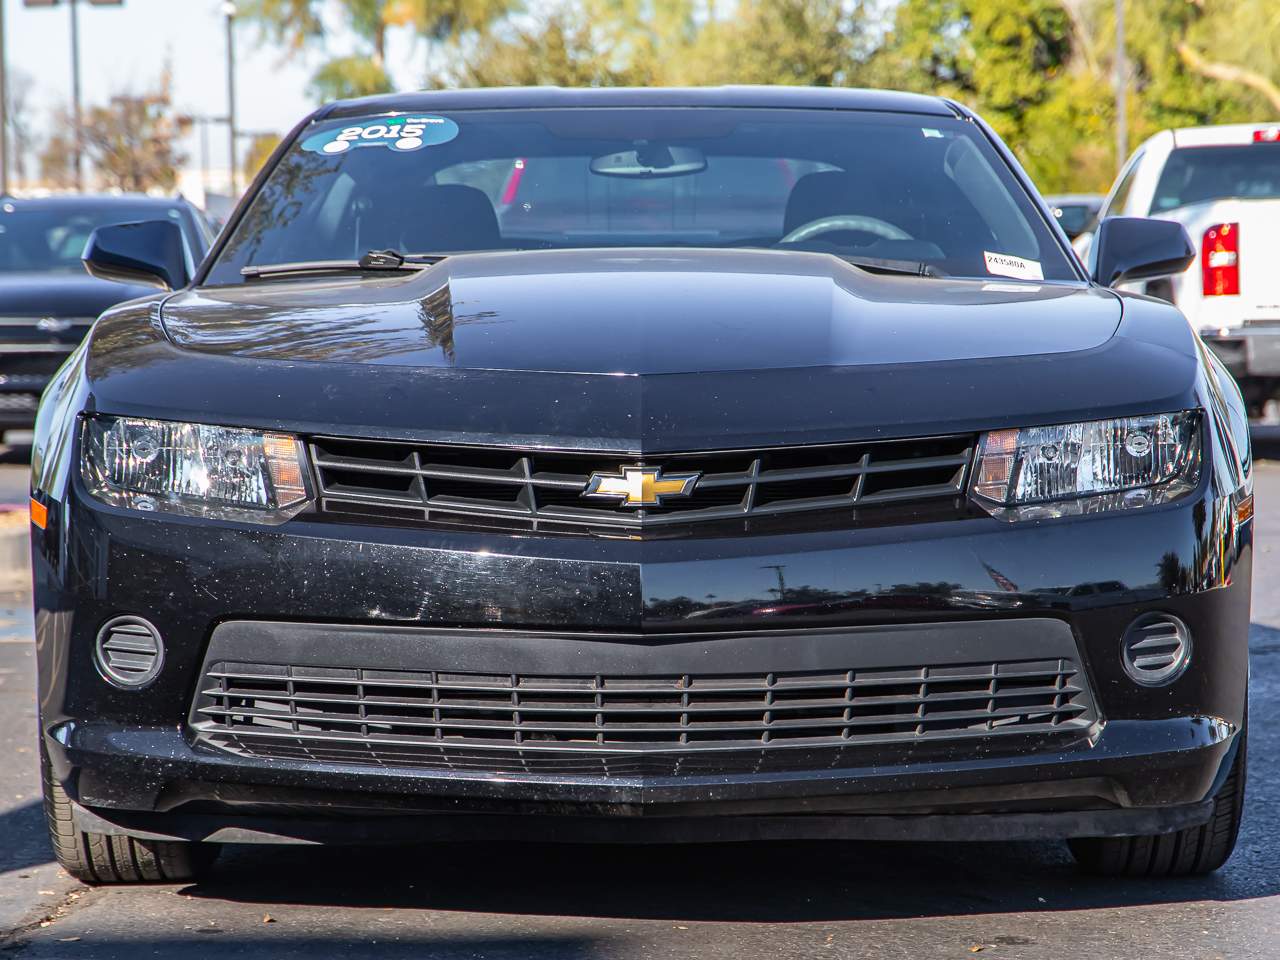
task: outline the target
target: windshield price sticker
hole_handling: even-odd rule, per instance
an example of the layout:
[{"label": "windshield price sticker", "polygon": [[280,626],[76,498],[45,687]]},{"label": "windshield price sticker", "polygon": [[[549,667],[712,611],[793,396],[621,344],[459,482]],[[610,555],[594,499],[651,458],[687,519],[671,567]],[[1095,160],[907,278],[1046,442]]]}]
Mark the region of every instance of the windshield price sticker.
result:
[{"label": "windshield price sticker", "polygon": [[983,252],[987,270],[990,274],[1024,280],[1044,280],[1041,262],[985,251]]},{"label": "windshield price sticker", "polygon": [[309,152],[339,155],[360,147],[388,147],[397,152],[413,152],[425,147],[447,143],[458,135],[459,127],[452,119],[436,116],[394,116],[332,129],[315,134],[303,141],[302,149]]}]

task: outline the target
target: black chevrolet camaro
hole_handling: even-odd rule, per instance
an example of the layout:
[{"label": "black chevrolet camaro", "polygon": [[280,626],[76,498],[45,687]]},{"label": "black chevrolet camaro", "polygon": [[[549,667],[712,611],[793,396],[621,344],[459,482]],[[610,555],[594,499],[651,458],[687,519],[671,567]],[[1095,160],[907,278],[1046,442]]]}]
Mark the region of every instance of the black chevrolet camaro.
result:
[{"label": "black chevrolet camaro", "polygon": [[32,508],[41,749],[49,824],[61,864],[88,883],[187,878],[209,864],[221,843],[488,840],[1066,839],[1086,870],[1162,876],[1214,870],[1233,849],[1244,791],[1253,498],[1246,419],[1236,386],[1173,306],[1110,287],[1183,269],[1193,252],[1179,224],[1117,217],[1100,225],[1090,278],[1014,158],[981,119],[950,100],[874,91],[726,88],[687,90],[496,90],[397,95],[327,105],[287,137],[192,276],[172,222],[100,228],[84,252],[89,272],[160,288],[103,315],[43,396],[34,451]]}]

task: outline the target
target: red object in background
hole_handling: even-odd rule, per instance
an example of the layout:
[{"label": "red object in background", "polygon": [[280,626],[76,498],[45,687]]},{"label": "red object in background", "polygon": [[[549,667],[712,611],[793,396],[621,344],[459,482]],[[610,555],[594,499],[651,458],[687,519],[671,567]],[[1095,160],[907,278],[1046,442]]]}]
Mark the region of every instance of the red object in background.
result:
[{"label": "red object in background", "polygon": [[1275,143],[1280,142],[1280,127],[1274,127],[1255,130],[1253,136],[1254,143]]},{"label": "red object in background", "polygon": [[1203,296],[1239,295],[1240,291],[1239,266],[1239,225],[1234,223],[1212,225],[1204,234],[1201,251]]}]

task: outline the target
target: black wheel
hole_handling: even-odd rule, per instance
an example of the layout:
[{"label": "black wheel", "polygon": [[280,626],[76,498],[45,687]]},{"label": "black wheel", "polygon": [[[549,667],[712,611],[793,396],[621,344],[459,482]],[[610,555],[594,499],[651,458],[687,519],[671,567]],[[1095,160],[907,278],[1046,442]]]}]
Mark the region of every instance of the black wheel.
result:
[{"label": "black wheel", "polygon": [[195,879],[210,867],[217,858],[219,847],[214,844],[146,840],[125,836],[84,832],[75,828],[70,799],[53,777],[50,762],[41,749],[45,816],[57,861],[70,875],[86,884],[97,885],[157,882],[183,882]]},{"label": "black wheel", "polygon": [[1246,777],[1247,731],[1242,729],[1237,753],[1230,772],[1214,799],[1213,814],[1205,824],[1166,834],[1110,838],[1076,838],[1068,841],[1071,852],[1083,871],[1100,876],[1153,877],[1176,877],[1207,874],[1221,867],[1230,856],[1235,846],[1242,817]]}]

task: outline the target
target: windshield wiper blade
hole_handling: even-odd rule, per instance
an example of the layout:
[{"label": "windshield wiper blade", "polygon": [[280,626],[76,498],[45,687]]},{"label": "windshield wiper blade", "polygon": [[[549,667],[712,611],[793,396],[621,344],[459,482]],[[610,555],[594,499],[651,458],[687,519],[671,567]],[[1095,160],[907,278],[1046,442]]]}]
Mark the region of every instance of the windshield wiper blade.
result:
[{"label": "windshield wiper blade", "polygon": [[378,272],[417,271],[446,259],[444,254],[420,254],[406,255],[393,250],[368,251],[359,260],[326,260],[247,266],[240,270],[241,275],[250,279],[339,272]]},{"label": "windshield wiper blade", "polygon": [[916,261],[862,257],[852,255],[832,254],[845,262],[872,272],[900,275],[907,275],[925,278],[941,278],[947,275],[928,263]]}]

